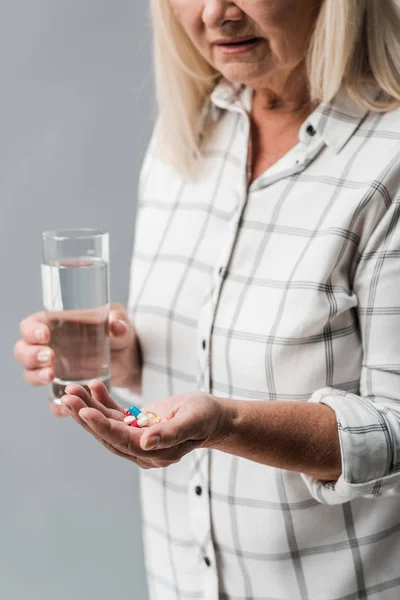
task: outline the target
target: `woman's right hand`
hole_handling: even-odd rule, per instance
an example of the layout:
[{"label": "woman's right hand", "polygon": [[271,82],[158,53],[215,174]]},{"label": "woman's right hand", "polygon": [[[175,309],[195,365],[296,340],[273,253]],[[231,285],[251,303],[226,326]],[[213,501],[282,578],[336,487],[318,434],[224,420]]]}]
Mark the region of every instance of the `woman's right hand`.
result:
[{"label": "woman's right hand", "polygon": [[[141,393],[141,383],[142,363],[139,340],[134,327],[123,304],[113,303],[110,305],[109,324],[109,330],[111,353],[111,377],[112,385],[118,387],[126,387],[139,394]],[[24,368],[23,376],[26,382],[33,386],[49,385],[54,377],[53,365],[55,358],[54,352],[50,346],[50,332],[47,322],[46,315],[43,311],[29,316],[20,322],[21,339],[17,341],[14,347],[14,357]],[[64,407],[55,404],[50,401],[49,406],[52,413],[57,416],[67,416],[71,413]]]}]

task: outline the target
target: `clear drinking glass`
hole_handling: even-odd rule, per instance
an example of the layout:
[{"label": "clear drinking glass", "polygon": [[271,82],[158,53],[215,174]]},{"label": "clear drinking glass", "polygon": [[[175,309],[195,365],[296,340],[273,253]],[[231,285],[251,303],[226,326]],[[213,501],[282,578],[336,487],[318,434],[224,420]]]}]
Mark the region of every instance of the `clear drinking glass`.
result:
[{"label": "clear drinking glass", "polygon": [[68,229],[64,230],[47,231],[42,233],[42,263],[41,267],[43,299],[43,304],[51,334],[50,347],[55,351],[54,379],[50,386],[50,399],[56,404],[60,404],[60,399],[65,393],[65,387],[72,382],[82,385],[90,392],[87,384],[92,379],[100,379],[110,390],[110,352],[108,320],[110,306],[109,243],[109,234],[106,230],[86,229]]}]

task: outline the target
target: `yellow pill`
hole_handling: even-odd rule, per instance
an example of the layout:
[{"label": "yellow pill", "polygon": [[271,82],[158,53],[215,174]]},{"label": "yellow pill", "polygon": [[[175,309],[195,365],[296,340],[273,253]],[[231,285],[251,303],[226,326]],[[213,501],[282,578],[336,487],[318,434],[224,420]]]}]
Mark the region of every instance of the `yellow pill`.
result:
[{"label": "yellow pill", "polygon": [[157,414],[153,412],[148,412],[144,414],[149,418],[149,419],[152,425],[157,424],[161,422],[161,419],[158,414]]}]

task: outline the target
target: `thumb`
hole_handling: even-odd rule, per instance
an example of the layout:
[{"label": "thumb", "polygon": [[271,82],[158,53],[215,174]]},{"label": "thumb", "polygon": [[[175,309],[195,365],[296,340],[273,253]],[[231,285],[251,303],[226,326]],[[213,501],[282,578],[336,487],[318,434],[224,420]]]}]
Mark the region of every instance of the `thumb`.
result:
[{"label": "thumb", "polygon": [[133,328],[132,324],[127,317],[127,315],[121,314],[121,312],[111,310],[109,317],[109,329],[111,348],[113,350],[120,350],[129,346],[133,336]]},{"label": "thumb", "polygon": [[151,426],[150,428],[145,430],[140,440],[140,445],[143,450],[156,450],[171,448],[189,440],[194,440],[199,438],[199,425],[198,420],[195,415],[182,411],[178,411],[174,417],[167,421],[163,421],[159,424]]}]

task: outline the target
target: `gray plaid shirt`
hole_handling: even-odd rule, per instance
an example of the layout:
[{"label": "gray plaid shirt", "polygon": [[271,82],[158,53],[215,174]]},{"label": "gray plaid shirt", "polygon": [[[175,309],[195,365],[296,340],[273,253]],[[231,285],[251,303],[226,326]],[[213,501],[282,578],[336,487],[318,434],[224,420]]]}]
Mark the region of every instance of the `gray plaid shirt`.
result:
[{"label": "gray plaid shirt", "polygon": [[209,106],[212,133],[205,147],[204,166],[196,181],[184,181],[178,173],[159,159],[153,137],[141,173],[134,253],[132,263],[129,311],[140,337],[144,356],[143,403],[197,389],[222,397],[266,401],[324,402],[336,412],[341,444],[343,472],[337,483],[325,484],[299,473],[280,470],[217,451],[197,450],[167,469],[142,472],[141,488],[146,556],[151,600],[201,599],[206,600],[344,600],[363,599],[398,600],[400,596],[400,248],[399,211],[400,162],[400,111],[383,114],[369,113],[341,92],[332,104],[318,107],[299,130],[299,143],[248,187],[247,182],[251,94],[249,89],[223,82],[213,92]]}]

